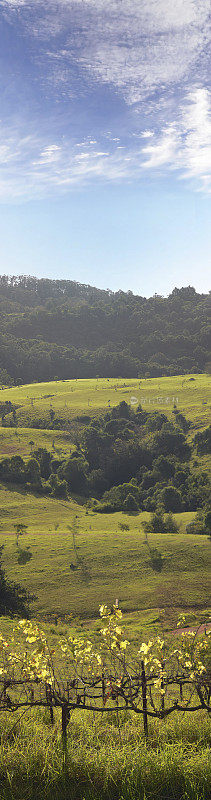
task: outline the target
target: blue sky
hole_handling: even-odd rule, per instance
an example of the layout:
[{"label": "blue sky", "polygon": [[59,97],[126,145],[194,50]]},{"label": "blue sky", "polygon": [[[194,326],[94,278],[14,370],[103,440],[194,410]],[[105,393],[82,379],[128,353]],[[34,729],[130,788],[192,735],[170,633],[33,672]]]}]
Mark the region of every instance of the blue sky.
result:
[{"label": "blue sky", "polygon": [[167,294],[176,286],[191,284],[201,291],[209,290],[211,239],[210,210],[211,173],[210,70],[210,0],[0,0],[0,209],[1,273],[62,277],[113,289],[129,289],[147,296],[155,292]]}]

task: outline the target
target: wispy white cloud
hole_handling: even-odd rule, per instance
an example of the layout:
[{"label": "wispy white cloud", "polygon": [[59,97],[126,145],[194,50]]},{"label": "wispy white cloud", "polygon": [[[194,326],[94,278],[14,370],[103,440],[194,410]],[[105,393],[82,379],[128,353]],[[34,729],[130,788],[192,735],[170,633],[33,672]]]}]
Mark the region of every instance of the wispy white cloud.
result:
[{"label": "wispy white cloud", "polygon": [[[118,0],[75,0],[70,6],[80,9],[85,8],[91,12],[81,34],[82,53],[78,50],[78,60],[95,79],[114,86],[120,91],[129,105],[142,101],[146,94],[185,79],[194,68],[202,51],[210,38],[209,16],[210,10],[210,0],[177,0],[171,2],[164,0],[122,0],[120,5]],[[67,42],[67,50],[72,48],[72,36]]]},{"label": "wispy white cloud", "polygon": [[27,0],[2,0],[2,7],[6,8],[4,9],[11,7],[17,7],[17,8],[22,6],[27,5]]},{"label": "wispy white cloud", "polygon": [[[1,6],[8,22],[26,39],[32,65],[32,84],[41,87],[38,99],[39,113],[35,111],[33,120],[25,107],[16,125],[14,121],[0,133],[1,196],[40,194],[65,189],[91,181],[141,180],[143,176],[175,171],[178,176],[191,180],[196,188],[209,189],[211,172],[209,98],[206,82],[208,46],[210,38],[209,20],[210,0],[113,0],[2,0]],[[111,88],[112,108],[115,117],[115,99],[118,94],[125,111],[124,126],[121,117],[113,126],[111,114],[108,125],[113,130],[107,131],[105,117],[96,121],[95,115],[86,136],[84,126],[91,112],[86,100],[87,91],[104,90],[105,84]],[[81,122],[70,118],[71,98],[81,98]],[[45,116],[45,96],[51,97],[54,104],[52,131]],[[77,121],[75,136],[70,133]],[[198,80],[198,66],[200,62],[200,84]],[[33,48],[28,46],[33,37]],[[41,107],[41,95],[44,101]],[[28,134],[23,134],[24,127]]]},{"label": "wispy white cloud", "polygon": [[142,151],[146,158],[144,165],[145,169],[158,169],[162,166],[177,170],[181,170],[182,177],[191,179],[196,179],[201,188],[211,188],[211,124],[210,101],[208,90],[204,88],[198,88],[188,93],[186,102],[179,110],[178,120],[173,124],[168,125],[152,142],[144,147]]},{"label": "wispy white cloud", "polygon": [[140,135],[141,137],[142,138],[147,139],[153,137],[154,133],[153,131],[149,130],[146,130],[142,131]]},{"label": "wispy white cloud", "polygon": [[40,154],[40,156],[37,162],[34,162],[38,165],[39,163],[40,165],[51,164],[58,162],[61,149],[58,145],[54,144],[52,144],[44,148],[44,149]]},{"label": "wispy white cloud", "polygon": [[[130,105],[141,101],[146,93],[184,79],[195,66],[202,52],[210,40],[210,0],[120,0],[61,0],[3,0],[3,7],[14,11],[19,9],[28,36],[33,36],[48,44],[49,71],[45,63],[46,80],[54,80],[54,84],[66,86],[68,94],[70,81],[68,62],[75,63],[95,80],[112,85],[121,93]],[[57,37],[62,31],[63,37],[62,44],[58,42]]]},{"label": "wispy white cloud", "polygon": [[171,123],[171,125],[167,127],[154,143],[154,144],[145,146],[142,151],[142,152],[148,156],[148,160],[144,164],[145,167],[153,169],[158,168],[164,165],[172,164],[175,158],[175,155],[177,152],[180,140],[177,131],[175,127]]}]

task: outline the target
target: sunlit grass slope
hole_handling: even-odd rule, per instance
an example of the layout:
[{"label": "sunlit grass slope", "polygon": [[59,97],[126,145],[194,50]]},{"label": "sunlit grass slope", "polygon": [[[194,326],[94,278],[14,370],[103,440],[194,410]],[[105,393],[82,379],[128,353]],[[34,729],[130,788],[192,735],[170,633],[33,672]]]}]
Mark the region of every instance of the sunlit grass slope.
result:
[{"label": "sunlit grass slope", "polygon": [[53,452],[55,455],[60,456],[66,455],[72,451],[71,442],[71,437],[69,433],[64,431],[50,430],[42,430],[30,428],[16,428],[18,429],[0,427],[0,457],[10,457],[18,453],[22,458],[29,458],[33,450],[41,447]]},{"label": "sunlit grass slope", "polygon": [[[8,577],[19,582],[37,595],[33,608],[33,613],[40,612],[62,615],[70,613],[84,617],[96,617],[100,602],[105,601],[111,603],[118,597],[122,608],[127,611],[165,608],[169,615],[171,607],[177,613],[178,608],[202,610],[206,607],[209,590],[210,546],[207,536],[192,536],[185,534],[185,525],[195,516],[190,513],[176,515],[180,526],[180,534],[150,534],[149,544],[158,549],[162,556],[162,567],[160,572],[156,572],[152,565],[142,523],[149,515],[141,513],[136,516],[128,516],[122,513],[98,515],[72,501],[70,503],[48,498],[37,498],[30,494],[0,489],[0,513],[1,517],[0,544],[4,544],[4,561]],[[21,537],[17,549],[14,526],[19,520],[28,525],[27,533]],[[74,517],[77,517],[78,529],[76,536],[77,553],[74,549],[71,528]],[[121,531],[120,522],[127,522],[130,531]]]},{"label": "sunlit grass slope", "polygon": [[170,417],[175,402],[180,410],[193,422],[195,429],[205,427],[209,422],[211,377],[207,375],[192,375],[144,379],[109,379],[75,380],[33,384],[7,389],[0,390],[0,403],[10,400],[19,406],[17,413],[18,427],[33,427],[33,420],[43,420],[44,424],[50,420],[50,410],[54,411],[56,416],[61,415],[67,422],[78,415],[92,416],[95,412],[100,413],[124,400],[135,408],[139,403],[148,410],[162,410]]}]

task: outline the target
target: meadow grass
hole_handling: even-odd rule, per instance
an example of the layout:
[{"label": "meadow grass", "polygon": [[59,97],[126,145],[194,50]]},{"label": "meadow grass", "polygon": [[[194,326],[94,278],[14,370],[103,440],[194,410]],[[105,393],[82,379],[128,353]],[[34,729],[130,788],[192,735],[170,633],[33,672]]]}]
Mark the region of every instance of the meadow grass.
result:
[{"label": "meadow grass", "polygon": [[65,767],[62,748],[60,711],[56,713],[55,727],[50,726],[47,712],[26,713],[21,719],[19,715],[5,715],[1,722],[0,777],[1,800],[67,800],[209,800],[211,784],[210,739],[209,721],[203,712],[196,715],[178,714],[164,722],[157,721],[150,724],[148,743],[144,740],[142,721],[127,713],[103,717],[76,711],[72,714],[68,728],[67,757]]}]

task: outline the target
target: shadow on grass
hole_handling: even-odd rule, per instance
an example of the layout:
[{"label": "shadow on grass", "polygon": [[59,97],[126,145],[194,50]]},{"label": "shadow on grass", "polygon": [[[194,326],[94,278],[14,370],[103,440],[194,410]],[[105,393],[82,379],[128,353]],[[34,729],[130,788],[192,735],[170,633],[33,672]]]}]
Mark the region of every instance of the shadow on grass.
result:
[{"label": "shadow on grass", "polygon": [[30,548],[29,546],[25,548],[20,548],[19,546],[18,552],[18,556],[17,560],[19,565],[24,565],[31,560],[32,556],[32,554],[30,550]]},{"label": "shadow on grass", "polygon": [[17,583],[9,582],[5,574],[5,571],[2,565],[2,558],[4,546],[0,546],[0,614],[12,617],[16,615],[29,617],[29,604],[36,599],[36,596],[31,594],[23,587]]}]

